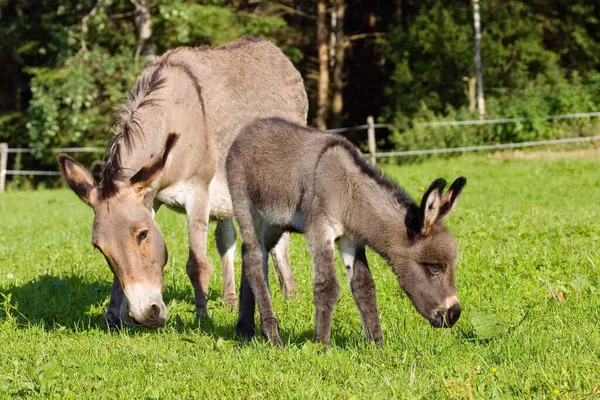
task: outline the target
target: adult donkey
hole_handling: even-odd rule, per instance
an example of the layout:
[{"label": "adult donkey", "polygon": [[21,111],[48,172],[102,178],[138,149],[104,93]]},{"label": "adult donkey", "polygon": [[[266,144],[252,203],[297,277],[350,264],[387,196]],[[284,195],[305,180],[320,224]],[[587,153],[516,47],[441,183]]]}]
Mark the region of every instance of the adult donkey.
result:
[{"label": "adult donkey", "polygon": [[[128,103],[120,113],[115,136],[107,151],[107,163],[103,172],[102,187],[95,187],[93,177],[86,169],[64,154],[57,156],[67,183],[84,202],[93,207],[95,214],[92,231],[93,245],[102,252],[115,276],[106,320],[112,325],[122,325],[128,302],[130,315],[137,323],[152,327],[163,326],[166,320],[166,306],[162,300],[163,268],[167,260],[167,251],[160,229],[153,219],[155,211],[163,204],[187,213],[189,236],[189,257],[185,267],[194,289],[196,310],[199,315],[206,315],[208,284],[212,268],[206,256],[206,245],[209,217],[219,220],[216,231],[217,246],[222,258],[223,294],[225,301],[231,304],[236,302],[233,262],[236,235],[231,218],[233,212],[224,166],[228,149],[242,127],[259,117],[278,116],[302,123],[306,123],[308,103],[301,76],[291,63],[276,46],[266,41],[245,37],[219,48],[179,48],[168,52],[144,69],[130,94]],[[296,289],[287,261],[288,238],[281,239],[277,262],[286,292]]]},{"label": "adult donkey", "polygon": [[457,259],[457,247],[454,237],[441,223],[451,212],[466,182],[465,177],[457,178],[444,195],[445,180],[441,179],[434,181],[424,195],[419,207],[408,194],[376,169],[366,163],[356,148],[343,138],[276,118],[256,121],[244,128],[230,149],[226,164],[229,187],[232,195],[234,211],[243,238],[242,259],[243,282],[240,291],[240,313],[236,330],[243,336],[250,337],[254,334],[254,315],[255,299],[259,308],[262,333],[275,344],[281,344],[266,278],[266,254],[286,231],[305,232],[314,262],[314,297],[316,313],[315,340],[329,345],[333,311],[340,293],[334,263],[334,245],[336,241],[346,268],[351,290],[360,312],[366,340],[380,341],[382,334],[377,307],[375,287],[365,255],[365,244],[387,260],[402,287],[418,311],[435,327],[451,327],[459,318],[461,311],[455,289],[455,266]]}]

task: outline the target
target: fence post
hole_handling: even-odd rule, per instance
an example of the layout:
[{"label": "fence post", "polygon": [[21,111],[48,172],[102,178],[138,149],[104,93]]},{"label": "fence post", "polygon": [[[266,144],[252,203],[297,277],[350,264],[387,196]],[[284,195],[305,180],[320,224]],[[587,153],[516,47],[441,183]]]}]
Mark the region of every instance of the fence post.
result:
[{"label": "fence post", "polygon": [[7,156],[8,144],[6,143],[0,143],[0,193],[5,191],[5,185],[7,166]]},{"label": "fence post", "polygon": [[376,164],[376,139],[375,134],[374,119],[372,116],[368,116],[367,120],[368,128],[368,144],[370,156],[370,161],[373,166],[377,165]]}]

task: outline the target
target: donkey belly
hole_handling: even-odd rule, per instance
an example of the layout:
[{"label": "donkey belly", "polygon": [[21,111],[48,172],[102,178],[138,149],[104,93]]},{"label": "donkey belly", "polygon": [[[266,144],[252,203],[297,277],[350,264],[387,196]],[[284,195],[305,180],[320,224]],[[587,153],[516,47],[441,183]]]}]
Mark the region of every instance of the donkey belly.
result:
[{"label": "donkey belly", "polygon": [[209,190],[210,219],[222,220],[233,217],[233,207],[231,197],[226,179],[224,174],[217,174],[210,183]]},{"label": "donkey belly", "polygon": [[[163,189],[157,193],[156,197],[161,203],[178,212],[185,212],[187,207],[197,200],[197,194],[201,188],[196,185],[188,183],[179,183]],[[211,182],[209,186],[209,196],[210,218],[214,220],[224,220],[233,216],[233,208],[230,193],[226,182],[217,175]]]},{"label": "donkey belly", "polygon": [[305,223],[304,214],[300,211],[296,211],[292,213],[279,210],[260,210],[259,213],[265,222],[273,226],[276,226],[286,231],[301,233],[304,233]]}]

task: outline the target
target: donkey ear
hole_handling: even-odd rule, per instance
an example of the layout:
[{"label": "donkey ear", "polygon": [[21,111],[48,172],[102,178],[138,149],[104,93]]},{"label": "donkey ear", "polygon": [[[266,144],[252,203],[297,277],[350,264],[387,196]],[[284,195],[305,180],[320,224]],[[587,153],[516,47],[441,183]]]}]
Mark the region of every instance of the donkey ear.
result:
[{"label": "donkey ear", "polygon": [[130,180],[131,185],[134,187],[139,194],[144,194],[152,185],[164,168],[168,155],[179,138],[179,135],[175,133],[170,133],[167,138],[165,145],[162,151],[158,154],[144,167],[137,172]]},{"label": "donkey ear", "polygon": [[420,207],[420,222],[421,220],[420,232],[423,236],[427,236],[438,217],[440,211],[440,207],[442,199],[442,194],[443,190],[446,185],[446,181],[440,177],[432,183],[423,196]]},{"label": "donkey ear", "polygon": [[467,183],[467,179],[464,177],[458,177],[452,184],[447,192],[443,197],[441,201],[440,210],[438,218],[439,221],[443,221],[450,213],[456,204],[462,190]]},{"label": "donkey ear", "polygon": [[69,186],[79,197],[79,198],[92,207],[94,206],[98,199],[99,191],[94,185],[94,179],[87,169],[78,163],[71,157],[63,153],[57,155],[57,159],[61,167],[62,172]]}]

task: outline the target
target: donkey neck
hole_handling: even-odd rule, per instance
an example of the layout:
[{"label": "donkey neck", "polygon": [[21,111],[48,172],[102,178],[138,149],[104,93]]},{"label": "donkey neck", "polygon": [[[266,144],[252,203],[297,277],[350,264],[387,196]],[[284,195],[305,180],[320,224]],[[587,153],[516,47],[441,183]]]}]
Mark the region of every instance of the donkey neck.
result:
[{"label": "donkey neck", "polygon": [[[344,229],[355,240],[368,246],[388,260],[394,258],[394,254],[398,249],[407,248],[410,244],[409,233],[406,225],[407,215],[411,216],[417,206],[410,196],[393,181],[385,176],[377,169],[367,164],[352,147],[344,146],[351,158],[344,156],[337,158],[345,172],[341,175],[345,184],[336,186],[344,191],[339,195],[338,202],[345,204],[343,221]],[[335,165],[331,163],[325,166],[333,169]]]},{"label": "donkey neck", "polygon": [[409,242],[408,233],[405,223],[407,212],[408,214],[409,205],[398,202],[394,194],[382,188],[379,193],[373,192],[368,194],[372,201],[362,201],[357,205],[353,211],[357,218],[352,218],[352,226],[346,227],[354,236],[358,236],[361,242],[368,246],[383,257],[389,260],[395,257],[395,253],[401,248],[406,248]]}]

